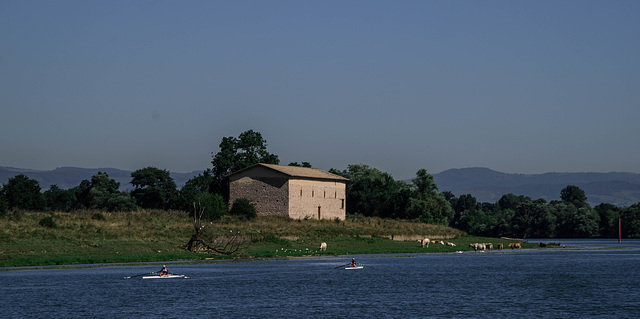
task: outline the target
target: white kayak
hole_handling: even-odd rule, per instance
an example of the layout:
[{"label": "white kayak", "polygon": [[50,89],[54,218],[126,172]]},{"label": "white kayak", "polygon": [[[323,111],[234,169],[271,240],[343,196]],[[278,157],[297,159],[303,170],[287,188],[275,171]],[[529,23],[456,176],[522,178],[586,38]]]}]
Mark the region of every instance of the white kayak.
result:
[{"label": "white kayak", "polygon": [[358,266],[352,267],[354,266],[345,267],[345,270],[356,269],[362,269],[365,267],[361,265],[360,265]]},{"label": "white kayak", "polygon": [[155,275],[143,276],[142,279],[163,279],[180,278],[189,278],[185,275],[179,275],[173,274],[170,274],[166,275]]}]

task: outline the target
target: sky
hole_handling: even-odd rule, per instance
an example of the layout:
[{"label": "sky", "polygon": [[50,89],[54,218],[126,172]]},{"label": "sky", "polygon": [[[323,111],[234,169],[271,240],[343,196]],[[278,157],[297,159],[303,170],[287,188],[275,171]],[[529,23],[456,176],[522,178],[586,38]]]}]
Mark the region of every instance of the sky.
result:
[{"label": "sky", "polygon": [[486,167],[506,173],[583,172],[640,172],[640,1],[369,1],[16,1],[0,0],[0,166],[48,170],[66,166],[134,170],[151,166],[179,173],[208,169],[223,137],[236,136],[249,129],[262,133],[269,152],[278,155],[282,164],[307,161],[317,168],[345,170],[351,164],[365,164],[402,179],[412,178],[422,167],[432,174],[453,168]]}]

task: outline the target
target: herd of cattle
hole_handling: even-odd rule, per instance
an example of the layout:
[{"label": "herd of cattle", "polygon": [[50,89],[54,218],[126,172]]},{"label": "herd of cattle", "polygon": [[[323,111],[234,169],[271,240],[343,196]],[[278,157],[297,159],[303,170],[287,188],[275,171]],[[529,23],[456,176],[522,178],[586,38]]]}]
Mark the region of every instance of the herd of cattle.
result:
[{"label": "herd of cattle", "polygon": [[[437,240],[431,241],[428,237],[423,239],[419,240],[422,248],[428,248],[430,243],[436,244],[440,244],[453,247],[456,246],[454,243]],[[473,251],[484,250],[489,250],[493,249],[493,243],[472,243],[468,245],[475,250]],[[521,243],[508,243],[508,247],[512,249],[521,249]],[[503,249],[503,243],[499,243],[495,245],[499,250]]]},{"label": "herd of cattle", "polygon": [[418,241],[421,243],[421,248],[428,248],[430,243],[436,244],[440,244],[453,247],[457,246],[455,244],[451,242],[447,242],[438,240],[432,240],[432,242],[429,238],[425,238]]},{"label": "herd of cattle", "polygon": [[[431,240],[428,238],[422,238],[424,239],[418,240],[421,244],[421,248],[428,248],[430,243],[444,245],[453,247],[457,246],[451,242],[447,242],[439,240]],[[468,245],[475,250],[473,251],[484,250],[493,250],[493,243],[472,243]],[[508,247],[512,249],[521,249],[521,243],[509,243]],[[321,242],[319,249],[322,251],[327,251],[327,242]],[[502,250],[504,245],[501,242],[496,244],[497,249]]]}]

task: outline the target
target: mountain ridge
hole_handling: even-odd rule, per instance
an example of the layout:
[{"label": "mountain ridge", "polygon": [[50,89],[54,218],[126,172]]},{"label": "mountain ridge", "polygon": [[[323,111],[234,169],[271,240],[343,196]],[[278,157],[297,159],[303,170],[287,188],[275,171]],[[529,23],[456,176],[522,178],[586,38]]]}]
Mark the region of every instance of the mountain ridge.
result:
[{"label": "mountain ridge", "polygon": [[[108,173],[109,177],[120,183],[120,190],[125,191],[134,189],[130,183],[132,171],[123,170],[114,168],[90,168],[68,167],[59,167],[52,170],[38,170],[9,167],[0,166],[0,183],[6,184],[10,178],[20,174],[23,174],[32,179],[37,180],[43,191],[48,189],[54,184],[63,189],[68,189],[78,186],[82,180],[90,180],[92,176],[100,172]],[[202,173],[205,170],[185,173],[180,173],[170,172],[170,174],[179,189],[190,179]]]},{"label": "mountain ridge", "polygon": [[450,191],[457,196],[465,194],[471,194],[480,202],[496,202],[504,195],[509,193],[528,196],[534,199],[542,198],[548,201],[560,199],[560,191],[568,185],[575,185],[585,191],[589,203],[593,206],[602,203],[608,203],[618,206],[628,206],[640,201],[640,174],[624,172],[610,172],[606,173],[592,172],[563,173],[553,172],[538,174],[523,174],[505,173],[482,167],[467,168],[451,169],[432,175],[440,191]]}]

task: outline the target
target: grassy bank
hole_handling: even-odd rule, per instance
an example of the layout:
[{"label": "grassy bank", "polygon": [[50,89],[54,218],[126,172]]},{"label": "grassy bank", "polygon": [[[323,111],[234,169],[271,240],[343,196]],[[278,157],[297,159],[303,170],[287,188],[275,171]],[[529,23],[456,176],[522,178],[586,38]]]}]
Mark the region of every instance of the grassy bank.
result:
[{"label": "grassy bank", "polygon": [[[114,213],[91,211],[64,213],[24,212],[16,211],[0,217],[0,267],[122,262],[135,262],[181,260],[195,260],[209,258],[227,258],[231,257],[189,252],[183,249],[193,232],[193,220],[183,211],[145,211]],[[473,237],[452,228],[408,221],[383,220],[378,218],[354,217],[345,221],[323,220],[295,220],[273,217],[260,217],[253,221],[244,221],[228,218],[206,225],[222,233],[239,232],[253,239],[233,257],[274,257],[320,255],[339,255],[381,253],[442,252],[448,251],[469,250],[468,244],[474,242],[507,243],[511,241],[503,239]],[[433,244],[427,249],[423,249],[416,240],[421,237],[440,239],[455,243],[455,247]],[[328,251],[318,251],[320,242],[328,243]]]}]

